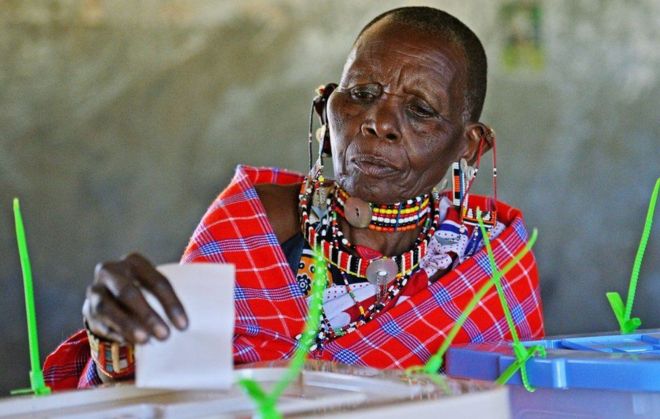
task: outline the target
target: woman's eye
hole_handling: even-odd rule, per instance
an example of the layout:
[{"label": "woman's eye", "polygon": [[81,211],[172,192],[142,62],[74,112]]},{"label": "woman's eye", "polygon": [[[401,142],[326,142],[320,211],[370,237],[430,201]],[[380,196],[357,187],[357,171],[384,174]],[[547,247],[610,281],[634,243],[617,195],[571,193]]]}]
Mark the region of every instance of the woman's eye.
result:
[{"label": "woman's eye", "polygon": [[423,118],[431,118],[435,116],[436,116],[436,112],[431,108],[429,106],[418,104],[410,104],[409,109],[415,116]]},{"label": "woman's eye", "polygon": [[379,95],[380,89],[378,86],[362,86],[358,87],[350,89],[351,97],[356,100],[366,102],[373,100]]},{"label": "woman's eye", "polygon": [[353,91],[353,97],[357,99],[369,99],[373,98],[373,96],[370,92],[366,91],[356,90],[358,91]]}]

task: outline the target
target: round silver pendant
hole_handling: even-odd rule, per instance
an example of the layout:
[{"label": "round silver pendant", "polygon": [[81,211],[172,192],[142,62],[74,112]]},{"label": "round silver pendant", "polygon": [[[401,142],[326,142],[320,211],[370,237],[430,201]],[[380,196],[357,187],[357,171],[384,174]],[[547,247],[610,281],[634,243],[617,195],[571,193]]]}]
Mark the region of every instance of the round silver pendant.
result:
[{"label": "round silver pendant", "polygon": [[398,267],[395,261],[390,258],[382,258],[371,261],[366,271],[367,280],[372,284],[376,286],[383,286],[387,284],[395,278],[398,272]]},{"label": "round silver pendant", "polygon": [[368,203],[358,198],[348,197],[344,205],[344,214],[346,219],[351,226],[359,228],[364,228],[368,227],[371,221],[372,211]]}]

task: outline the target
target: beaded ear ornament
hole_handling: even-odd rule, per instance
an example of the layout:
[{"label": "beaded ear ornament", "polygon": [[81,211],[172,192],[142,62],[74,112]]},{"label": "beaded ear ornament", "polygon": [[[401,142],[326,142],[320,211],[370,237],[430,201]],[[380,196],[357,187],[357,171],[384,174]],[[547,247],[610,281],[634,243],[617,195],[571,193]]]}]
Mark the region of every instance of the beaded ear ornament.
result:
[{"label": "beaded ear ornament", "polygon": [[477,158],[476,163],[474,167],[470,166],[464,158],[459,161],[452,164],[452,204],[458,207],[462,223],[475,226],[479,225],[477,210],[469,206],[469,193],[478,173],[483,152],[484,143],[490,143],[492,146],[493,164],[492,175],[492,189],[493,193],[492,197],[489,201],[487,209],[479,210],[484,224],[487,229],[493,228],[497,221],[497,212],[496,208],[497,196],[497,171],[496,148],[496,138],[495,133],[490,127],[484,127],[484,133],[479,142]]},{"label": "beaded ear ornament", "polygon": [[[323,175],[324,165],[323,159],[331,155],[329,130],[327,120],[327,103],[330,96],[337,86],[335,83],[329,83],[324,86],[319,86],[316,91],[317,94],[313,100],[310,111],[308,136],[309,174],[306,179],[306,189],[311,189],[315,191],[312,197],[312,203],[309,216],[312,222],[317,222],[326,216],[329,210],[328,199],[334,188],[334,182],[326,180]],[[313,121],[315,112],[321,125],[316,131],[316,138],[319,144],[319,149],[317,158],[315,163],[313,157]]]}]

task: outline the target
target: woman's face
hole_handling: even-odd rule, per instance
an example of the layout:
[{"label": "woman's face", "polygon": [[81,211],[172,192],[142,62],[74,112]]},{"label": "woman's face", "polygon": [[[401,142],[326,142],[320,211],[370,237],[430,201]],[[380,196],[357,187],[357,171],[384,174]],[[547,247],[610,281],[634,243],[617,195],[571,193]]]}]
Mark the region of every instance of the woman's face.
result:
[{"label": "woman's face", "polygon": [[450,164],[467,151],[464,120],[466,62],[462,48],[451,42],[444,41],[403,24],[389,22],[385,19],[371,27],[357,42],[346,63],[339,86],[329,98],[328,113],[335,179],[349,194],[371,202],[390,203],[428,192],[442,179]]}]

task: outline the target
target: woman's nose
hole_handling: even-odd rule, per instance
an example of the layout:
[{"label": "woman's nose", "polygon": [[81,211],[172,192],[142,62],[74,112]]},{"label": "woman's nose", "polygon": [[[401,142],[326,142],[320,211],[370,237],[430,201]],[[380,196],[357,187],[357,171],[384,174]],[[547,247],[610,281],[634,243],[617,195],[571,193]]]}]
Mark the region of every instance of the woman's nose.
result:
[{"label": "woman's nose", "polygon": [[389,100],[385,98],[381,98],[377,103],[373,104],[371,109],[361,127],[362,134],[366,137],[374,137],[391,141],[398,141],[401,137],[399,119],[397,114],[395,100]]}]

